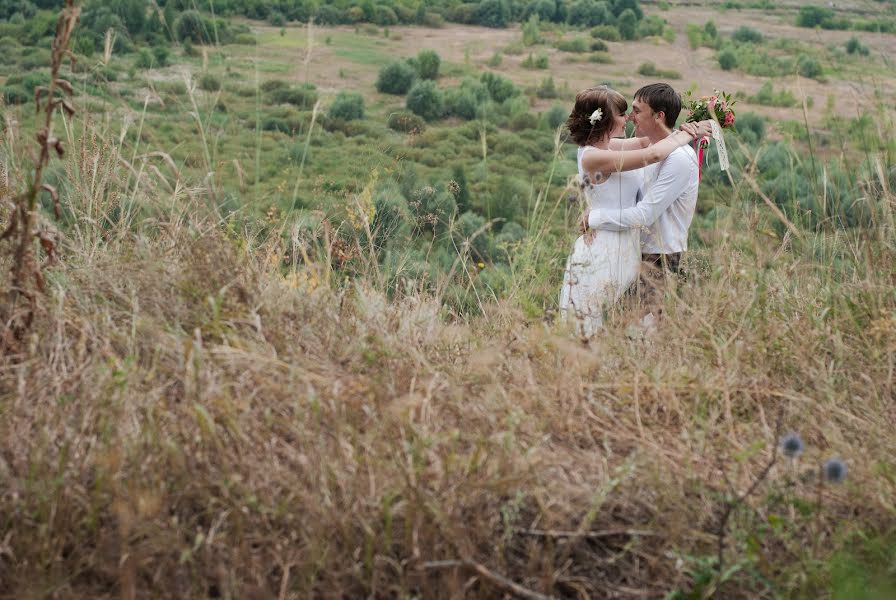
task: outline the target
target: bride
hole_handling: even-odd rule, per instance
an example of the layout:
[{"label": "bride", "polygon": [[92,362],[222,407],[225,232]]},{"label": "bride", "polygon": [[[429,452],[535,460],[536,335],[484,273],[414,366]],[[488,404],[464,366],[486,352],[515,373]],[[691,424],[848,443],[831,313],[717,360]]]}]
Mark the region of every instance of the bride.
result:
[{"label": "bride", "polygon": [[[567,123],[572,139],[579,145],[577,157],[580,182],[590,209],[621,210],[634,206],[640,198],[644,181],[643,167],[663,160],[677,148],[694,140],[697,132],[696,125],[687,123],[683,128],[650,147],[648,138],[616,139],[623,136],[628,105],[624,97],[610,88],[599,86],[579,92]],[[599,230],[587,231],[577,239],[567,263],[560,295],[560,314],[563,321],[572,321],[578,334],[589,338],[602,326],[604,314],[636,282],[640,267],[640,233],[636,228],[621,231]]]}]

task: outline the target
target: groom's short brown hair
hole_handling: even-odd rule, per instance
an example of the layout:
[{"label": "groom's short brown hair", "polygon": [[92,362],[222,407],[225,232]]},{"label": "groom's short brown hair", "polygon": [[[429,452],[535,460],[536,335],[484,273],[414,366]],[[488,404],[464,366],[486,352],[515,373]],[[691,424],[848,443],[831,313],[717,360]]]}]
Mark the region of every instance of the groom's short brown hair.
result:
[{"label": "groom's short brown hair", "polygon": [[638,99],[647,103],[654,112],[665,112],[665,123],[670,129],[674,127],[682,108],[681,96],[670,86],[664,83],[655,83],[643,87],[635,92],[634,99]]}]

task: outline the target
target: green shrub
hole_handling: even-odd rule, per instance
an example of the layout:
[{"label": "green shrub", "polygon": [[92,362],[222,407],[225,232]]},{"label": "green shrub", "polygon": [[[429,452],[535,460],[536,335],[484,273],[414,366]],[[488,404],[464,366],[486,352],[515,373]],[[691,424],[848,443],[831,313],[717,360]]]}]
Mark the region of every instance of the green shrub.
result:
[{"label": "green shrub", "polygon": [[452,238],[457,248],[464,249],[468,243],[471,258],[477,262],[490,262],[494,251],[494,244],[484,217],[471,211],[467,211],[460,215],[455,223],[451,233]]},{"label": "green shrub", "polygon": [[284,89],[289,87],[289,83],[285,81],[273,79],[262,82],[259,86],[262,92],[271,92],[275,90]]},{"label": "green shrub", "polygon": [[591,33],[592,37],[603,40],[613,42],[619,42],[622,38],[620,31],[614,25],[602,25],[592,28]]},{"label": "green shrub", "polygon": [[613,62],[612,58],[609,53],[605,52],[597,52],[590,54],[588,60],[593,63],[600,64],[612,64]]},{"label": "green shrub", "polygon": [[847,41],[846,46],[846,50],[848,54],[859,54],[863,56],[869,55],[869,51],[868,47],[862,44],[857,37],[853,36]]},{"label": "green shrub", "polygon": [[703,37],[701,28],[694,24],[689,23],[686,27],[686,33],[691,50],[695,50],[701,46],[703,41]]},{"label": "green shrub", "polygon": [[710,40],[714,40],[718,38],[718,33],[717,28],[714,21],[710,20],[705,23],[703,29],[703,34],[706,38]]},{"label": "green shrub", "polygon": [[732,39],[738,42],[745,43],[760,43],[764,40],[762,33],[757,30],[747,26],[740,26],[732,35]]},{"label": "green shrub", "polygon": [[[574,38],[569,40],[560,40],[556,45],[557,49],[564,52],[577,53],[583,53],[587,51],[589,47],[588,42],[582,38]],[[594,43],[600,43],[606,50],[606,44],[599,40]]]},{"label": "green shrub", "polygon": [[[425,186],[415,192],[409,204],[412,212],[417,221],[419,227],[424,230],[439,232],[446,230],[448,225],[456,213],[457,208],[455,199],[449,191],[429,186]],[[427,82],[420,82],[415,87],[425,84]]]},{"label": "green shrub", "polygon": [[475,10],[474,16],[474,20],[477,24],[494,28],[505,28],[513,16],[510,4],[508,0],[481,0]]},{"label": "green shrub", "polygon": [[546,77],[538,86],[535,92],[537,97],[545,99],[549,99],[556,98],[558,95],[554,81],[552,77]]},{"label": "green shrub", "polygon": [[593,52],[607,52],[609,49],[606,43],[603,40],[597,39],[592,41],[589,48]]},{"label": "green shrub", "polygon": [[555,130],[566,122],[569,115],[569,111],[566,107],[558,105],[554,105],[544,113],[544,121],[547,127],[552,130]]},{"label": "green shrub", "polygon": [[270,103],[275,104],[289,104],[303,108],[311,108],[318,99],[318,95],[314,84],[304,84],[300,86],[290,87],[277,87],[268,92],[267,96]]},{"label": "green shrub", "polygon": [[434,50],[423,50],[416,56],[416,62],[417,74],[420,79],[429,80],[434,80],[438,79],[441,60],[439,55]]},{"label": "green shrub", "polygon": [[680,79],[682,75],[678,72],[673,70],[658,69],[653,62],[645,62],[640,65],[638,69],[638,73],[645,76],[662,78],[667,79]]},{"label": "green shrub", "polygon": [[530,53],[527,58],[522,61],[521,66],[532,69],[546,69],[549,67],[549,63],[547,55],[542,54],[534,56]]},{"label": "green shrub", "polygon": [[401,244],[406,241],[410,234],[412,219],[411,213],[407,201],[401,194],[399,187],[391,180],[388,184],[377,190],[374,195],[375,216],[371,226],[374,236],[374,244],[377,249],[383,248],[391,241]]},{"label": "green shrub", "polygon": [[205,73],[198,79],[198,87],[203,90],[210,92],[219,91],[222,85],[221,80],[218,76],[209,73]]},{"label": "green shrub", "polygon": [[486,87],[492,100],[499,103],[503,102],[509,98],[513,97],[519,94],[519,90],[515,86],[512,81],[501,76],[487,71],[480,76],[480,80]]},{"label": "green shrub", "polygon": [[339,119],[345,121],[363,119],[364,115],[364,103],[361,94],[352,92],[342,91],[337,95],[328,112],[328,117],[332,119]]},{"label": "green shrub", "polygon": [[179,41],[183,42],[188,40],[194,43],[202,44],[210,41],[210,32],[212,29],[202,15],[197,10],[185,10],[176,20],[174,26],[175,35]]},{"label": "green shrub", "polygon": [[806,55],[801,55],[798,60],[798,70],[800,75],[807,78],[818,78],[823,74],[823,70],[818,60],[813,57]]},{"label": "green shrub", "polygon": [[377,90],[383,93],[398,95],[402,95],[406,94],[413,84],[416,76],[415,69],[405,61],[396,61],[385,66],[380,70],[376,85]]},{"label": "green shrub", "polygon": [[398,24],[399,20],[397,14],[391,7],[383,5],[374,6],[372,22],[380,26],[389,26]]},{"label": "green shrub", "polygon": [[418,81],[411,89],[408,93],[406,105],[409,110],[428,121],[436,120],[443,116],[445,109],[444,95],[436,86],[434,82],[430,81]]},{"label": "green shrub", "polygon": [[801,7],[798,14],[797,21],[798,26],[811,28],[818,27],[822,27],[826,22],[830,22],[833,18],[834,14],[832,10],[819,6],[810,5]]},{"label": "green shrub", "polygon": [[404,133],[417,132],[421,132],[425,130],[426,123],[421,117],[411,112],[405,111],[398,111],[389,115],[387,124],[390,129]]},{"label": "green shrub", "polygon": [[155,66],[161,68],[169,65],[170,53],[170,49],[166,46],[161,45],[153,47],[152,52],[155,63]]},{"label": "green shrub", "polygon": [[577,26],[590,27],[610,24],[614,19],[607,2],[592,0],[576,0],[569,6],[567,17],[567,21],[570,25]]},{"label": "green shrub", "polygon": [[626,9],[618,16],[617,23],[617,27],[623,40],[633,40],[637,38],[637,30],[638,20],[635,13],[632,9]]},{"label": "green shrub", "polygon": [[641,38],[651,36],[662,36],[666,28],[666,21],[658,16],[649,16],[637,23],[635,38]]},{"label": "green shrub", "polygon": [[148,69],[153,67],[155,63],[155,60],[150,50],[146,48],[141,48],[138,52],[134,63],[137,68],[142,69]]},{"label": "green shrub", "polygon": [[717,54],[717,59],[721,68],[726,71],[736,68],[738,63],[737,55],[733,49],[727,48]]},{"label": "green shrub", "polygon": [[563,18],[558,15],[558,4],[553,0],[534,0],[527,5],[524,13],[524,17],[537,16],[542,22],[554,22]]},{"label": "green shrub", "polygon": [[20,86],[7,84],[2,87],[2,95],[4,102],[8,105],[19,105],[27,103],[32,98],[32,94],[30,94]]},{"label": "green shrub", "polygon": [[537,44],[541,42],[541,37],[539,24],[540,18],[534,14],[529,16],[528,20],[524,24],[522,28],[522,36],[523,44],[529,46]]},{"label": "green shrub", "polygon": [[765,126],[766,122],[765,118],[755,113],[749,112],[747,113],[740,113],[737,118],[735,125],[735,130],[745,142],[753,144],[761,142],[765,136]]},{"label": "green shrub", "polygon": [[[484,101],[478,97],[472,89],[456,88],[448,91],[445,96],[446,110],[447,113],[467,120],[471,120],[479,117],[479,109]],[[489,98],[486,90],[486,100]]]},{"label": "green shrub", "polygon": [[495,68],[501,65],[503,61],[503,57],[499,52],[495,52],[489,59],[485,64],[490,67]]},{"label": "green shrub", "polygon": [[766,106],[790,107],[797,106],[798,102],[794,95],[788,90],[783,90],[775,92],[771,81],[768,81],[763,84],[758,93],[754,96],[750,97],[750,101],[759,104]]}]

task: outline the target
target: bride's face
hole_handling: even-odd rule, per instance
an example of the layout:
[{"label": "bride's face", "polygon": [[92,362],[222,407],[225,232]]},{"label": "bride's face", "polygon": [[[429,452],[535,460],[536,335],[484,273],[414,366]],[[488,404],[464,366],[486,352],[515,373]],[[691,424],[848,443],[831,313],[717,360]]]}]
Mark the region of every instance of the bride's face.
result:
[{"label": "bride's face", "polygon": [[615,113],[614,109],[613,121],[613,125],[610,132],[610,137],[613,138],[624,137],[625,133],[625,125],[627,121],[627,116],[623,113]]}]

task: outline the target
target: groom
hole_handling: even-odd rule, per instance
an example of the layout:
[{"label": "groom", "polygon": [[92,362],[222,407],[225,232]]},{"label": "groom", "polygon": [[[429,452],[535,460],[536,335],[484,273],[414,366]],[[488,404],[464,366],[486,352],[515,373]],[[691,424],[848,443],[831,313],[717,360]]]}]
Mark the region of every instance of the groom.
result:
[{"label": "groom", "polygon": [[[697,155],[690,146],[681,146],[670,154],[664,161],[645,167],[644,196],[634,207],[620,210],[592,209],[588,215],[589,229],[619,230],[641,228],[642,273],[640,294],[642,305],[650,312],[659,312],[667,275],[679,275],[682,252],[687,250],[688,231],[696,209],[699,179]],[[680,95],[667,84],[657,83],[642,87],[636,92],[628,120],[635,124],[635,136],[648,138],[651,144],[661,141],[671,133],[682,108]],[[709,128],[700,135],[710,135]]]}]

